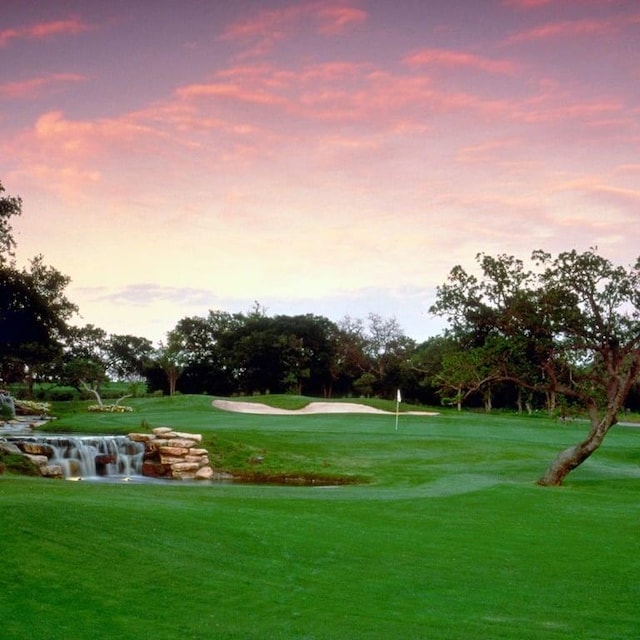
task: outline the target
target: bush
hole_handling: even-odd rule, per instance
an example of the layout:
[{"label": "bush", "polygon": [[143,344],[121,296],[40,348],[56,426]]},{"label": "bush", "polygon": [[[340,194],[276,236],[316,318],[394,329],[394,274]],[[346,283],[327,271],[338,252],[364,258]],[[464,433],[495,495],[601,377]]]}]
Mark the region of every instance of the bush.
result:
[{"label": "bush", "polygon": [[16,409],[16,413],[22,415],[29,415],[44,416],[49,414],[51,408],[49,403],[24,400],[16,400],[15,403]]},{"label": "bush", "polygon": [[35,388],[33,394],[33,398],[38,401],[70,401],[76,399],[79,395],[79,393],[68,387],[62,388]]},{"label": "bush", "polygon": [[0,405],[0,421],[2,421],[11,420],[13,417],[13,413],[9,406],[4,405]]},{"label": "bush", "polygon": [[108,405],[91,405],[88,407],[88,411],[93,412],[116,413],[121,413],[132,412],[135,410],[130,406],[110,404]]}]

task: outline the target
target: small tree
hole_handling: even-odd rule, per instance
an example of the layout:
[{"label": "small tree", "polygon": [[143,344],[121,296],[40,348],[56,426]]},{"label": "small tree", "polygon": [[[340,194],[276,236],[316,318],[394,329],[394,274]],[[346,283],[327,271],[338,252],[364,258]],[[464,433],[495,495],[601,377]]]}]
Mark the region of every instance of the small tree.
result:
[{"label": "small tree", "polygon": [[169,395],[173,396],[176,392],[177,381],[184,369],[185,365],[185,353],[184,346],[181,334],[175,331],[170,331],[167,335],[167,343],[161,343],[157,350],[155,359],[157,363],[163,370],[167,378],[169,389]]}]

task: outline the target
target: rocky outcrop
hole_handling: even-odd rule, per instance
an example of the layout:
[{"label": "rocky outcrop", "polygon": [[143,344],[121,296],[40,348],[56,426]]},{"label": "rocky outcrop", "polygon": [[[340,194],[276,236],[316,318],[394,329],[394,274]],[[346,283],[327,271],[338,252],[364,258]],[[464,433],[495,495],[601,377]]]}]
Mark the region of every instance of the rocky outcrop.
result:
[{"label": "rocky outcrop", "polygon": [[210,479],[215,475],[209,464],[208,451],[201,447],[202,435],[197,434],[178,432],[168,427],[159,427],[152,430],[152,433],[132,433],[128,435],[132,441],[143,443],[145,448],[142,469],[142,475],[149,477],[160,478],[205,480]]},{"label": "rocky outcrop", "polygon": [[[202,447],[202,435],[198,434],[178,432],[168,427],[158,427],[151,433],[131,433],[128,437],[120,436],[104,437],[118,440],[118,448],[98,446],[104,438],[98,436],[92,440],[89,448],[84,448],[83,441],[76,438],[52,436],[45,441],[38,441],[35,436],[9,436],[0,439],[0,463],[4,455],[21,455],[44,477],[77,479],[92,476],[128,476],[141,474],[148,477],[170,479],[193,479],[198,480],[223,479],[222,474],[218,474],[210,467],[208,450]],[[83,454],[78,453],[81,447]]]}]

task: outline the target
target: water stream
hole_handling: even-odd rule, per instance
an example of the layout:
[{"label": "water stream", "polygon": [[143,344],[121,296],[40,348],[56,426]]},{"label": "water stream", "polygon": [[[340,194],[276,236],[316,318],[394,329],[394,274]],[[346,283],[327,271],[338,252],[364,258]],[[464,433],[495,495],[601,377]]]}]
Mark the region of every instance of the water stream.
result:
[{"label": "water stream", "polygon": [[[141,476],[144,451],[144,445],[131,440],[126,436],[24,435],[22,436],[9,436],[5,438],[8,442],[25,443],[25,452],[48,456],[48,465],[60,465],[65,478],[112,478]],[[29,447],[33,451],[26,451]]]}]

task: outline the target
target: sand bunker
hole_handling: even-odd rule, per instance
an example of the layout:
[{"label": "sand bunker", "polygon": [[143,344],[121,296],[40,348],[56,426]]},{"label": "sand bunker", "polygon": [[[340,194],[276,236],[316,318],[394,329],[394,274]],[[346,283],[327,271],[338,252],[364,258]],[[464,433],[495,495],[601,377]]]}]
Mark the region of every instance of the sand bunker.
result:
[{"label": "sand bunker", "polygon": [[[213,407],[223,410],[235,412],[256,414],[273,415],[293,415],[327,413],[360,413],[383,414],[392,414],[396,413],[382,410],[356,403],[330,402],[312,402],[300,409],[296,410],[290,410],[271,407],[262,403],[234,401],[217,399],[212,402]],[[439,415],[435,412],[410,411],[408,412],[402,412],[402,415],[415,415],[430,416]]]}]

